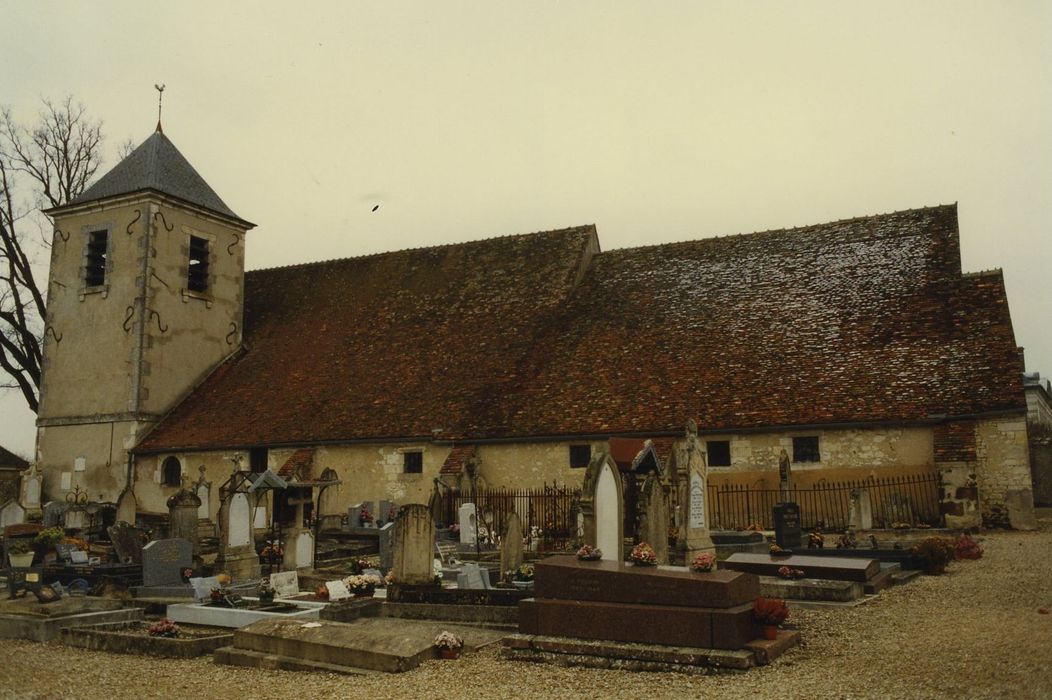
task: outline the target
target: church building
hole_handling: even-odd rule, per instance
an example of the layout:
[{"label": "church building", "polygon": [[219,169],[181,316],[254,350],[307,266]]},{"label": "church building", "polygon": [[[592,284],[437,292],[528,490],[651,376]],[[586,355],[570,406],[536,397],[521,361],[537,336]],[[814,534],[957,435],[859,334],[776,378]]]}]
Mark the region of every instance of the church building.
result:
[{"label": "church building", "polygon": [[159,130],[75,200],[47,212],[54,220],[37,450],[47,498],[59,500],[75,488],[97,501],[133,503],[137,512],[163,514],[166,500],[188,481],[205,486],[203,513],[214,518],[220,499],[216,491],[238,463],[246,470],[340,480],[326,509],[337,511],[361,500],[426,502],[438,482],[455,485],[468,468],[491,486],[533,487],[552,482],[579,484],[591,455],[615,438],[647,439],[670,455],[682,446],[686,422],[695,421],[713,479],[777,484],[780,453],[790,455],[794,476],[810,484],[833,475],[938,472],[951,489],[978,492],[977,511],[988,525],[1008,524],[1008,509],[1031,492],[1021,348],[1017,348],[1001,271],[963,273],[956,205],[938,206],[782,230],[604,252],[594,225],[245,272],[245,246],[254,225],[233,212]]}]

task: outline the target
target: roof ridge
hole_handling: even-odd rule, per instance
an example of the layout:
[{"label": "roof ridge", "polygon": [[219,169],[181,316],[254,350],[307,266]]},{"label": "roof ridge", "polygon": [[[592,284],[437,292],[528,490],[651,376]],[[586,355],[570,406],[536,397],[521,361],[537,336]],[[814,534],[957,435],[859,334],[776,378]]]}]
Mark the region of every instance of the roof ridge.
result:
[{"label": "roof ridge", "polygon": [[1003,269],[999,267],[997,268],[992,268],[978,271],[968,272],[962,272],[962,279],[988,277],[1003,276]]},{"label": "roof ridge", "polygon": [[[612,249],[598,253],[603,254],[645,250],[655,248],[695,243],[710,242],[719,240],[761,237],[767,235],[771,236],[790,233],[805,233],[816,229],[865,220],[891,218],[906,214],[911,214],[934,210],[956,207],[957,202],[949,204],[941,204],[852,217],[813,224],[791,227],[719,235],[676,241],[670,241],[639,246]],[[896,232],[899,236],[910,235]]]},{"label": "roof ridge", "polygon": [[421,246],[349,256],[269,267],[255,268],[246,272],[246,274],[308,267],[318,265],[334,264],[356,260],[366,260],[391,255],[431,250],[440,250],[454,247],[494,242],[494,241],[562,233],[583,232],[595,229],[595,224],[582,225],[524,233],[508,234],[452,243],[448,243],[430,246]]}]

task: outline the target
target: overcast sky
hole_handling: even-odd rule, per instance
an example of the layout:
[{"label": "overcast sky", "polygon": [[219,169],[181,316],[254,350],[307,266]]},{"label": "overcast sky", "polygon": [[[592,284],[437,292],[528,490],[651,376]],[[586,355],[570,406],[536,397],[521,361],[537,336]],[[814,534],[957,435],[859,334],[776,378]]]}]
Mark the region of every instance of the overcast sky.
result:
[{"label": "overcast sky", "polygon": [[[259,226],[249,234],[247,260],[250,269],[593,223],[605,249],[787,227],[958,201],[964,271],[1004,268],[1017,341],[1026,348],[1028,369],[1052,373],[1050,230],[1052,212],[1052,2],[1039,2],[594,2],[67,2],[0,0],[0,44],[3,48],[0,99],[28,121],[37,114],[40,97],[74,95],[106,124],[108,170],[121,140],[148,138],[156,122],[156,83],[164,83],[164,131],[234,211]],[[13,392],[1,401],[0,444],[27,455],[34,449],[33,417]]]}]

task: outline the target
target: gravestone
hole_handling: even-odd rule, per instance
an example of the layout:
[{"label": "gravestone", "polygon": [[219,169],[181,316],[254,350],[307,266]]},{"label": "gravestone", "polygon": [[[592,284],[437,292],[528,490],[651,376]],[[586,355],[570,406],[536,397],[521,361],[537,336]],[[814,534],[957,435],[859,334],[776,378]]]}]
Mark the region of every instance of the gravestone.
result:
[{"label": "gravestone", "polygon": [[385,571],[390,570],[393,564],[393,541],[395,525],[393,521],[385,523],[379,530],[379,547],[380,567]]},{"label": "gravestone", "polygon": [[435,544],[435,531],[434,522],[427,506],[422,504],[408,504],[400,508],[395,524],[393,570],[396,582],[411,585],[421,585],[433,583],[433,553]]},{"label": "gravestone", "polygon": [[378,513],[375,514],[378,521],[383,521],[384,523],[393,522],[393,521],[397,515],[398,506],[396,502],[385,500],[380,500],[378,508]]},{"label": "gravestone", "polygon": [[339,601],[340,600],[350,598],[351,594],[343,580],[327,581],[325,584],[331,602]]},{"label": "gravestone", "polygon": [[89,563],[89,555],[86,551],[78,549],[73,549],[70,553],[70,560],[73,565],[83,565]]},{"label": "gravestone", "polygon": [[192,545],[188,540],[181,538],[173,538],[150,541],[142,550],[143,574],[143,587],[176,585],[181,583],[181,570],[193,566],[193,552]]},{"label": "gravestone", "polygon": [[76,545],[60,542],[55,545],[55,547],[57,558],[60,562],[71,562],[71,552],[77,549]]},{"label": "gravestone", "polygon": [[195,489],[195,493],[200,502],[197,512],[198,519],[202,520],[206,520],[210,518],[210,491],[211,483],[202,481],[198,482]]},{"label": "gravestone", "polygon": [[87,513],[81,506],[75,506],[67,509],[64,516],[64,528],[70,530],[80,530],[87,527],[89,518]]},{"label": "gravestone", "polygon": [[12,499],[6,502],[0,509],[0,528],[23,523],[26,518],[26,510],[19,502]]},{"label": "gravestone", "polygon": [[581,507],[584,518],[585,542],[590,545],[601,549],[603,560],[620,561],[623,556],[623,495],[618,468],[611,455],[605,451],[599,451],[593,457],[585,473]]},{"label": "gravestone", "polygon": [[69,504],[63,502],[51,501],[44,505],[42,521],[45,528],[60,526],[64,524],[64,517]]},{"label": "gravestone", "polygon": [[294,557],[293,564],[293,568],[305,568],[312,567],[314,563],[314,539],[313,534],[309,531],[304,530],[298,533],[290,544],[289,550],[292,550]]},{"label": "gravestone", "polygon": [[117,505],[116,520],[131,523],[135,522],[137,514],[137,502],[132,489],[127,489],[121,494]]},{"label": "gravestone", "polygon": [[210,577],[197,577],[188,579],[194,592],[194,597],[196,601],[209,600],[212,589],[217,589],[221,587],[217,576]]},{"label": "gravestone", "polygon": [[37,471],[35,463],[21,474],[20,501],[26,512],[27,517],[34,517],[38,518],[42,515],[41,506],[42,483],[44,477]]},{"label": "gravestone", "polygon": [[457,576],[457,587],[460,589],[491,589],[488,571],[482,569],[477,563],[469,562],[464,564]]},{"label": "gravestone", "polygon": [[685,560],[689,562],[700,553],[715,554],[716,548],[711,538],[706,506],[707,492],[707,465],[706,454],[697,435],[697,425],[692,418],[686,424],[684,446],[678,454],[684,466],[687,482],[687,504]]},{"label": "gravestone", "polygon": [[512,512],[508,514],[505,531],[503,535],[501,544],[500,577],[502,581],[507,580],[509,576],[508,572],[515,572],[523,562],[523,536],[520,519],[517,513]]},{"label": "gravestone", "polygon": [[111,543],[118,560],[123,564],[142,564],[142,551],[146,538],[144,532],[126,522],[117,522],[116,524],[108,528]]},{"label": "gravestone", "polygon": [[191,543],[193,554],[200,554],[198,518],[198,510],[201,505],[201,501],[193,490],[187,489],[180,489],[177,493],[170,497],[166,503],[169,513],[169,538],[182,538]]},{"label": "gravestone", "polygon": [[236,582],[260,578],[259,557],[255,550],[252,534],[251,512],[248,495],[242,492],[235,492],[229,496],[220,509],[220,523],[219,554],[216,561],[216,570],[225,570]]},{"label": "gravestone", "polygon": [[474,503],[463,503],[458,510],[458,525],[460,529],[459,535],[461,544],[475,545],[477,540],[477,511]]},{"label": "gravestone", "polygon": [[872,505],[868,488],[860,488],[852,492],[850,504],[850,521],[852,529],[857,530],[867,530],[872,529]]},{"label": "gravestone", "polygon": [[651,474],[646,480],[642,489],[644,510],[643,515],[643,521],[640,529],[643,540],[651,545],[656,555],[658,565],[667,564],[669,560],[668,543],[668,513],[666,497],[662,484],[656,475]]},{"label": "gravestone", "polygon": [[275,591],[275,597],[287,597],[296,596],[299,592],[298,572],[294,571],[277,572],[270,575],[270,582]]},{"label": "gravestone", "polygon": [[782,548],[789,549],[800,547],[802,542],[802,530],[800,522],[800,511],[797,503],[779,503],[774,506],[774,514],[775,536],[777,545]]}]

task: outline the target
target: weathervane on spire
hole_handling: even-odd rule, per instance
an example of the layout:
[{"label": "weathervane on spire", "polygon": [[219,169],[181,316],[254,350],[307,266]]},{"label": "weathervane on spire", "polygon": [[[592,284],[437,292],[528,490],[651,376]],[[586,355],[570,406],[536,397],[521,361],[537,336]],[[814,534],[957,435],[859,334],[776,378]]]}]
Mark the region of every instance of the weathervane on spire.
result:
[{"label": "weathervane on spire", "polygon": [[161,122],[162,103],[163,93],[166,86],[165,84],[155,84],[155,89],[159,92],[158,103],[158,121],[156,129],[157,132],[163,133]]}]

